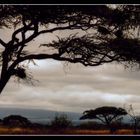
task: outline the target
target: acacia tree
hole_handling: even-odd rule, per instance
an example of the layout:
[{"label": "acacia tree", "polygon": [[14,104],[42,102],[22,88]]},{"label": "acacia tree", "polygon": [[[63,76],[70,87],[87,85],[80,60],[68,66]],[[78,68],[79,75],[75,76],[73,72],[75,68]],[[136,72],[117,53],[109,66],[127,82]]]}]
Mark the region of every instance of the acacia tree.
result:
[{"label": "acacia tree", "polygon": [[104,106],[105,107],[100,107],[93,110],[91,110],[93,109],[89,110],[83,112],[83,116],[80,118],[81,120],[86,119],[96,119],[100,120],[103,124],[107,125],[107,127],[111,130],[109,131],[113,132],[112,124],[113,122],[117,122],[118,120],[122,119],[122,116],[127,115],[127,114],[126,110],[122,108],[118,108],[114,107]]},{"label": "acacia tree", "polygon": [[[73,63],[80,63],[86,66],[96,66],[116,61],[125,64],[139,64],[140,60],[140,51],[139,47],[140,45],[138,35],[134,34],[133,37],[131,34],[136,28],[139,33],[139,15],[139,11],[140,7],[132,5],[120,5],[113,9],[109,6],[103,5],[93,5],[89,6],[77,5],[34,5],[0,5],[0,26],[4,31],[7,28],[14,29],[10,40],[7,42],[1,38],[0,41],[0,64],[1,68],[0,81],[0,93],[2,92],[5,86],[9,80],[12,76],[16,76],[23,79],[27,78],[26,68],[22,64],[23,62],[33,60],[50,59],[54,59],[60,61],[67,61]],[[29,43],[35,39],[39,36],[43,34],[52,34],[58,31],[70,31],[72,30],[75,34],[71,34],[67,37],[58,37],[58,39],[51,42],[47,43],[40,44],[40,46],[48,48],[53,48],[54,52],[53,53],[48,51],[43,53],[39,52],[34,53],[28,51]]]}]

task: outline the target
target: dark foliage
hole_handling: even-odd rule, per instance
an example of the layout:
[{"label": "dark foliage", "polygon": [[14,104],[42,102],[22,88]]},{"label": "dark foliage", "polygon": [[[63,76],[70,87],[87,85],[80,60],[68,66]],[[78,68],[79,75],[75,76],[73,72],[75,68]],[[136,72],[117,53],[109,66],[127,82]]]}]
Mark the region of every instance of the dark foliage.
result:
[{"label": "dark foliage", "polygon": [[[140,64],[140,58],[139,54],[140,50],[139,32],[140,18],[140,5],[117,5],[114,9],[109,6],[105,5],[0,5],[0,26],[3,30],[10,29],[14,29],[10,40],[6,42],[0,38],[0,64],[1,68],[0,85],[0,94],[12,75],[24,79],[28,77],[26,73],[26,68],[22,67],[24,61],[31,61],[35,59],[41,60],[42,59],[54,59],[60,61],[67,61],[73,63],[80,63],[86,66],[96,66],[101,65],[105,63],[117,62],[132,67]],[[60,31],[64,32],[73,31],[73,34],[69,34],[65,37],[59,37],[53,40],[49,43],[43,43],[38,47],[50,48],[54,50],[54,52],[50,54],[49,51],[43,53],[39,52],[34,53],[28,51],[29,43],[35,39],[39,36],[43,34],[47,34],[57,32],[55,31]],[[26,35],[30,33],[30,35]]]},{"label": "dark foliage", "polygon": [[27,126],[25,127],[30,126],[31,122],[26,118],[19,115],[11,115],[9,116],[8,116],[4,118],[3,119],[2,121],[3,125],[11,126],[15,127],[13,126],[20,126],[24,127]]},{"label": "dark foliage", "polygon": [[111,131],[111,133],[114,129],[113,125],[112,124],[116,125],[114,124],[116,123],[123,118],[121,117],[128,114],[127,113],[126,110],[122,108],[118,108],[114,107],[104,106],[105,107],[100,107],[93,110],[88,110],[83,113],[84,115],[80,118],[81,120],[86,119],[96,119],[100,120],[103,124],[107,125]]}]

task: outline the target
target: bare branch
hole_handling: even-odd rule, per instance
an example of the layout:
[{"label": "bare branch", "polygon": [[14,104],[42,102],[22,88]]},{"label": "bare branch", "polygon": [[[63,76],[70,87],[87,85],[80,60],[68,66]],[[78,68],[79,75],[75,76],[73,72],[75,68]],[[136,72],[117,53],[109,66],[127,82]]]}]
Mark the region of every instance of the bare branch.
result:
[{"label": "bare branch", "polygon": [[71,25],[62,27],[58,27],[47,30],[43,30],[39,32],[39,34],[50,33],[55,31],[62,30],[71,29],[69,30],[76,29],[81,29],[81,26],[76,25],[78,24],[75,24]]},{"label": "bare branch", "polygon": [[4,47],[6,47],[6,43],[1,39],[0,40],[0,44]]},{"label": "bare branch", "polygon": [[105,124],[107,123],[105,122],[104,119],[101,118],[96,115],[96,118]]},{"label": "bare branch", "polygon": [[26,60],[30,60],[35,59],[39,60],[44,59],[52,59],[62,61],[67,61],[73,63],[80,63],[84,65],[85,66],[97,66],[102,64],[103,63],[109,63],[115,61],[115,58],[110,60],[106,60],[96,61],[93,63],[91,63],[87,61],[87,63],[84,62],[86,61],[84,61],[80,58],[76,58],[72,59],[74,58],[69,58],[60,56],[60,54],[30,54],[32,55],[28,55],[24,57],[20,57],[20,59],[16,62],[18,63],[22,62]]},{"label": "bare branch", "polygon": [[[20,46],[24,43],[25,44],[29,42],[35,38],[42,34],[49,33],[51,33],[55,31],[62,30],[71,29],[69,30],[80,29],[80,27],[78,26],[72,25],[70,26],[58,27],[51,29],[47,30],[43,30],[39,32],[35,32],[30,36],[27,38],[26,38],[24,42],[22,41],[17,44],[14,45],[14,47],[16,47]],[[22,31],[24,29],[19,29],[21,30],[17,31],[18,33]],[[32,31],[32,28],[31,29]]]}]

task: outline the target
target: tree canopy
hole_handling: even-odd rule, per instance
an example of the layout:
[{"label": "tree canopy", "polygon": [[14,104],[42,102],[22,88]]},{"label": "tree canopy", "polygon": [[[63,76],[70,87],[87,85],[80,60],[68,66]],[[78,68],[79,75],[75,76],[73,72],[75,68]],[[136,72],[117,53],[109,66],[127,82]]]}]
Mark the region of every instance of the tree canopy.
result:
[{"label": "tree canopy", "polygon": [[101,122],[105,124],[112,130],[111,124],[114,122],[119,120],[120,118],[121,120],[121,117],[128,114],[126,110],[122,108],[120,108],[109,106],[102,106],[104,107],[100,107],[93,110],[91,110],[93,109],[89,110],[83,112],[83,116],[79,118],[81,119],[79,120],[88,119],[97,119],[101,121]]},{"label": "tree canopy", "polygon": [[[1,30],[14,29],[10,40],[7,42],[0,38],[0,64],[1,68],[0,85],[0,94],[12,75],[23,79],[27,78],[26,69],[22,64],[22,62],[27,61],[38,59],[54,59],[60,61],[67,61],[73,63],[80,63],[86,66],[97,66],[106,63],[116,62],[131,66],[140,64],[140,48],[139,34],[140,16],[139,18],[140,6],[138,5],[117,5],[115,9],[107,5],[0,5],[0,26]],[[43,53],[37,52],[36,53],[28,51],[29,43],[39,36],[43,34],[52,34],[57,31],[65,32],[72,31],[74,32],[65,37],[61,37],[59,36],[50,43],[42,43],[37,47],[51,48],[54,50],[52,54],[48,51]]]}]

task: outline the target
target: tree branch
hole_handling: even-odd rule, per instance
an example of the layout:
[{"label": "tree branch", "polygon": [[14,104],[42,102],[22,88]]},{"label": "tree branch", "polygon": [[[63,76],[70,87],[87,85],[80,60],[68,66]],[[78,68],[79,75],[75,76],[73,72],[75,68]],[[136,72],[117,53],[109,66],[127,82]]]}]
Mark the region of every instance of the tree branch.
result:
[{"label": "tree branch", "polygon": [[22,62],[26,60],[37,59],[37,60],[46,59],[52,59],[62,61],[67,61],[73,63],[81,63],[86,66],[97,66],[102,64],[100,63],[104,63],[102,62],[107,63],[111,62],[114,60],[102,61],[96,62],[92,64],[91,63],[87,63],[87,65],[84,61],[83,62],[81,58],[73,58],[75,59],[65,57],[61,57],[60,54],[31,54],[33,55],[29,55],[24,57],[20,57],[19,60],[17,60],[18,63]]},{"label": "tree branch", "polygon": [[97,119],[104,123],[105,124],[107,123],[102,119],[96,115],[96,119]]},{"label": "tree branch", "polygon": [[25,32],[29,30],[33,30],[35,28],[31,28],[31,27],[33,23],[29,23],[31,24],[25,26],[25,25],[22,27],[16,30],[12,35],[12,40],[14,40],[17,34],[23,31],[25,31]]},{"label": "tree branch", "polygon": [[47,30],[43,30],[38,33],[39,34],[49,33],[59,30],[73,29],[80,29],[81,27],[80,26],[76,26],[76,24],[72,24],[74,25],[71,25],[63,27],[58,27],[51,29]]},{"label": "tree branch", "polygon": [[0,40],[0,44],[4,47],[6,47],[6,43],[1,39]]},{"label": "tree branch", "polygon": [[[39,32],[34,32],[34,34],[33,34],[26,39],[25,40],[24,42],[22,41],[17,44],[14,45],[14,47],[16,47],[20,46],[24,43],[25,44],[31,41],[38,36],[42,34],[49,33],[51,33],[55,31],[62,30],[70,29],[71,30],[76,29],[80,29],[80,27],[78,26],[74,26],[77,24],[74,24],[74,25],[62,27],[58,27],[51,29],[47,30],[43,30]],[[20,33],[22,31],[20,28]]]}]

